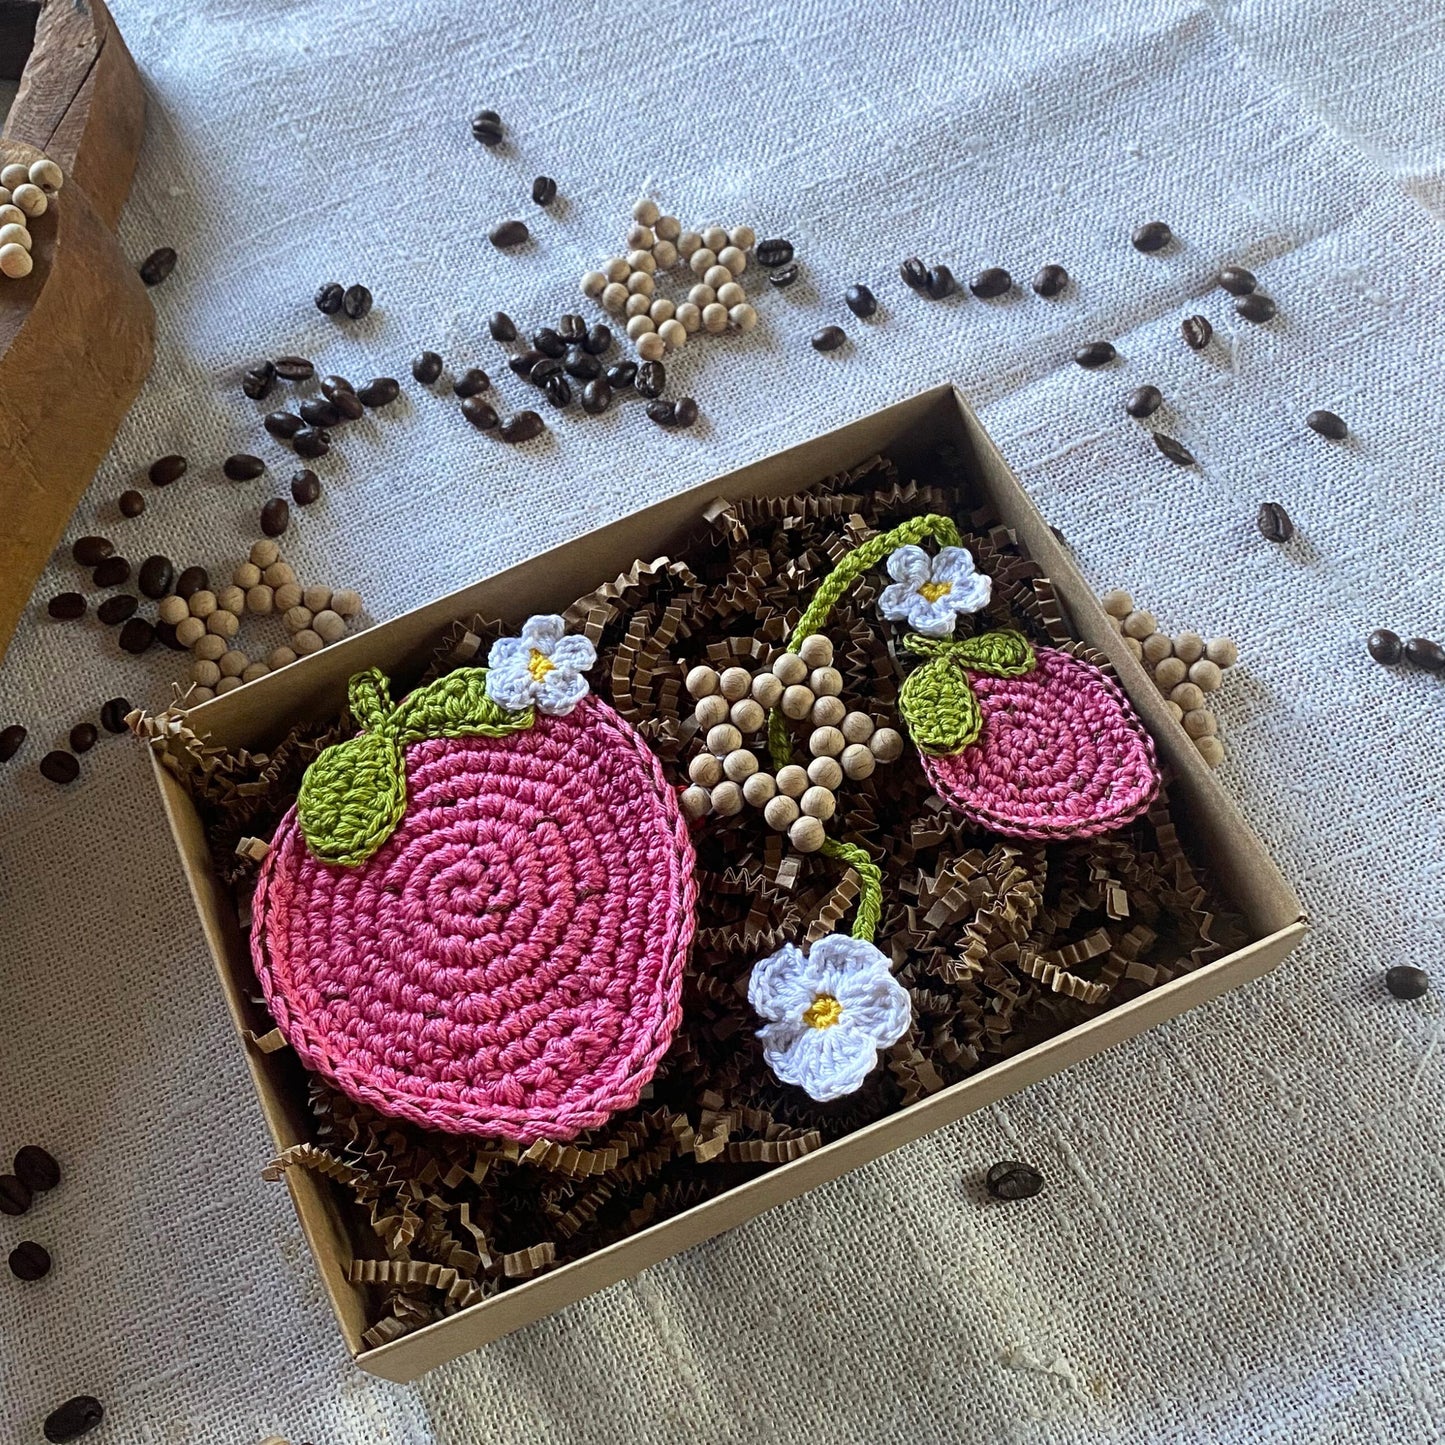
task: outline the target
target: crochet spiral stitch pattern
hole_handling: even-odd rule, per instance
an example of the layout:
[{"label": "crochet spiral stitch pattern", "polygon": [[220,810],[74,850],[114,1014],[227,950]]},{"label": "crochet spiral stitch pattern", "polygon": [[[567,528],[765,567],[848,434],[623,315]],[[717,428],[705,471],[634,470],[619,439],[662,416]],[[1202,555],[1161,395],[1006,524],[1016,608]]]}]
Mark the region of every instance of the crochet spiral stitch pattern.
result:
[{"label": "crochet spiral stitch pattern", "polygon": [[252,959],[275,1021],[304,1064],[378,1111],[431,1129],[525,1143],[568,1139],[635,1104],[668,1047],[681,1016],[682,977],[695,926],[694,852],[674,792],[642,738],[605,703],[589,695],[567,717],[538,716],[533,726],[501,736],[430,737],[406,747],[405,809],[388,839],[358,867],[324,862],[307,847],[294,807],[281,822],[260,873],[254,904]]}]

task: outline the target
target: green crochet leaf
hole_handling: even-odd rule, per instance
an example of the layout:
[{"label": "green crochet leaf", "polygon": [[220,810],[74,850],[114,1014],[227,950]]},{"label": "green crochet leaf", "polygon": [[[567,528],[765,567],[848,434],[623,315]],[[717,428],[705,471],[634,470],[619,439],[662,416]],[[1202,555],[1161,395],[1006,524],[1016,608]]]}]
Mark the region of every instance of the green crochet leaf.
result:
[{"label": "green crochet leaf", "polygon": [[964,673],[948,655],[935,657],[916,668],[904,682],[899,698],[899,708],[915,745],[925,753],[944,755],[956,753],[976,740],[981,730],[982,720],[976,699]]},{"label": "green crochet leaf", "polygon": [[486,693],[486,669],[470,668],[456,670],[415,691],[396,708],[390,720],[404,744],[435,737],[500,736],[530,728],[535,720],[533,708],[511,713],[493,701]]},{"label": "green crochet leaf", "polygon": [[904,639],[906,650],[934,658],[946,658],[968,670],[1002,678],[1018,677],[1034,671],[1036,660],[1032,647],[1020,632],[1005,629],[992,631],[961,640],[931,640],[912,633]]}]

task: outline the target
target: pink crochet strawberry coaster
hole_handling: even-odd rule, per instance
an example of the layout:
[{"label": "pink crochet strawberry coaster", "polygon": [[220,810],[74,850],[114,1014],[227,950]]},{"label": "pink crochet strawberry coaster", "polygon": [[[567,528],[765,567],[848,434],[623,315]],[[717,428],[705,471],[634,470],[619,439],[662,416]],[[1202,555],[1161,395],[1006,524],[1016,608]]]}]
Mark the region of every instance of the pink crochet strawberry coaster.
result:
[{"label": "pink crochet strawberry coaster", "polygon": [[694,854],[673,790],[641,737],[579,679],[592,651],[582,638],[563,638],[560,619],[532,619],[548,626],[493,655],[494,668],[451,673],[392,708],[379,673],[352,679],[352,707],[367,731],[320,754],[273,839],[255,892],[251,954],[276,1023],[303,1062],[350,1095],[386,1114],[435,1130],[527,1142],[570,1138],[636,1103],[671,1041],[680,1017],[682,975],[695,926]]}]

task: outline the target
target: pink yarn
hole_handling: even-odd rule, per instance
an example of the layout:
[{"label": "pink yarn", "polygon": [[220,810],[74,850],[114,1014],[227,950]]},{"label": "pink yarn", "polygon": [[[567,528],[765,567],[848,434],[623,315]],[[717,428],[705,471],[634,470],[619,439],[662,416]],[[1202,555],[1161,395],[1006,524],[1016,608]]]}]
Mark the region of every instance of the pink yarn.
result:
[{"label": "pink yarn", "polygon": [[436,1130],[512,1140],[567,1139],[634,1105],[667,1049],[681,1015],[682,976],[695,925],[694,851],[673,790],[641,737],[606,704],[589,696],[567,717],[538,716],[534,727],[499,738],[438,738],[411,745],[406,754],[408,812],[377,854],[356,868],[319,862],[307,849],[292,808],[276,831],[255,895],[251,954],[276,1023],[305,1065],[378,1111]]},{"label": "pink yarn", "polygon": [[1043,839],[1091,836],[1123,826],[1150,806],[1160,785],[1153,743],[1118,685],[1092,665],[1056,649],[1037,648],[1035,670],[1017,678],[999,678],[973,673],[969,677],[983,719],[979,740],[953,756],[919,755],[935,791],[954,809],[992,831],[1009,836]]}]

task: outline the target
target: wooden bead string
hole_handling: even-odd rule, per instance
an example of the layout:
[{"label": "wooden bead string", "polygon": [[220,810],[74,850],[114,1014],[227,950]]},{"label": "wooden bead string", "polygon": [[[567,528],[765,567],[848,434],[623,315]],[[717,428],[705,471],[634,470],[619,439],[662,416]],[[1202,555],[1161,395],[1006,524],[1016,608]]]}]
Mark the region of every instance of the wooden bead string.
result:
[{"label": "wooden bead string", "polygon": [[[203,589],[186,598],[172,593],[158,603],[158,619],[175,627],[177,640],[191,649],[194,659],[187,705],[195,705],[256,679],[343,638],[363,607],[357,591],[319,586],[301,587],[275,541],[264,539],[253,544],[248,560],[235,567],[230,585],[215,591]],[[291,642],[272,648],[265,661],[254,661],[234,644],[244,616],[279,616]]]},{"label": "wooden bead string", "polygon": [[1199,634],[1188,630],[1172,636],[1158,630],[1156,618],[1152,612],[1136,609],[1130,593],[1117,588],[1104,593],[1100,600],[1113,628],[1120,633],[1126,646],[1143,664],[1162,694],[1173,719],[1181,724],[1207,765],[1217,768],[1225,759],[1225,750],[1217,734],[1218,724],[1215,715],[1205,704],[1206,696],[1220,689],[1224,672],[1238,662],[1238,646],[1226,636],[1205,641]]},{"label": "wooden bead string", "polygon": [[[625,316],[627,333],[642,360],[656,360],[683,347],[691,334],[752,330],[758,319],[740,280],[757,237],[750,226],[710,226],[701,231],[683,231],[676,217],[662,214],[654,201],[643,197],[632,208],[633,223],[627,237],[628,252],[583,275],[580,289],[614,315]],[[657,277],[685,266],[695,279],[681,304],[657,293]]]},{"label": "wooden bead string", "polygon": [[[797,653],[783,652],[774,657],[767,670],[754,674],[737,665],[720,672],[704,664],[690,669],[684,684],[695,701],[694,718],[705,745],[689,762],[690,787],[682,794],[681,805],[688,818],[736,816],[747,805],[761,809],[767,826],[786,835],[795,851],[818,852],[826,838],[826,823],[836,814],[836,794],[845,777],[858,781],[871,775],[879,762],[895,761],[903,751],[902,735],[890,727],[877,727],[868,713],[849,711],[841,698],[843,675],[833,666],[834,648],[827,638],[815,633],[804,640]],[[807,731],[808,765],[789,764],[773,772],[765,770],[746,739],[766,736],[769,710],[776,706]]]},{"label": "wooden bead string", "polygon": [[12,279],[22,279],[33,270],[32,250],[33,241],[29,227],[31,221],[45,214],[51,200],[63,186],[64,174],[55,161],[43,157],[28,165],[16,162],[0,168],[0,275]]}]

